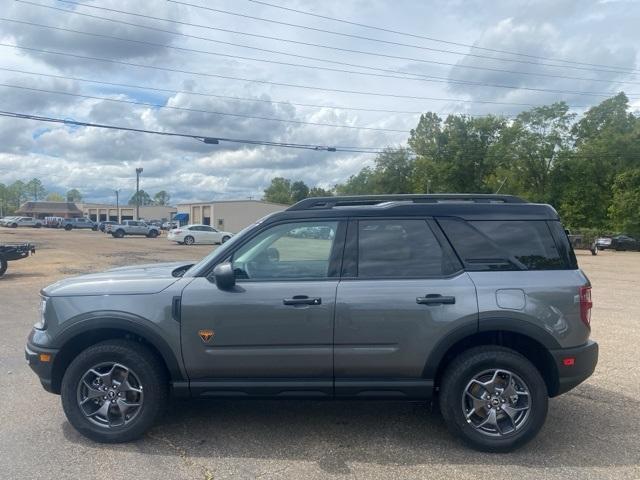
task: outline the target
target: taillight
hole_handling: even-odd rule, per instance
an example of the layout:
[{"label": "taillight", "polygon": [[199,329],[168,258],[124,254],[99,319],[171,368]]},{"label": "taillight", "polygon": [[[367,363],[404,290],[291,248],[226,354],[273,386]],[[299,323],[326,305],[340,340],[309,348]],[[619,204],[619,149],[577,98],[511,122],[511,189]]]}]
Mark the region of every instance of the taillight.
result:
[{"label": "taillight", "polygon": [[174,229],[173,232],[174,234],[178,234],[182,233],[182,230],[176,229]]},{"label": "taillight", "polygon": [[591,311],[593,304],[591,296],[591,286],[583,286],[579,288],[580,308],[580,316],[582,321],[586,326],[590,327]]}]

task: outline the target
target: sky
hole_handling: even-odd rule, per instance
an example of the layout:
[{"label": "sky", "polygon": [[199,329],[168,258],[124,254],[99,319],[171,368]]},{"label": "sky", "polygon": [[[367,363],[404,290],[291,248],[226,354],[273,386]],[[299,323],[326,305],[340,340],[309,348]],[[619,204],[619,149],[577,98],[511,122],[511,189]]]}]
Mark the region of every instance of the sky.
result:
[{"label": "sky", "polygon": [[[564,100],[577,114],[622,90],[629,95],[633,109],[640,109],[640,34],[637,24],[640,2],[607,0],[554,1],[406,0],[205,0],[100,0],[0,0],[0,110],[80,121],[203,136],[367,149],[404,146],[421,112],[514,115],[533,106]],[[301,150],[223,142],[213,146],[191,139],[39,122],[0,116],[0,184],[39,177],[49,191],[80,190],[88,202],[115,202],[115,188],[124,199],[135,191],[135,169],[142,166],[141,188],[150,193],[167,190],[173,203],[217,199],[260,198],[273,177],[282,176],[328,189],[375,161],[372,153]]]}]

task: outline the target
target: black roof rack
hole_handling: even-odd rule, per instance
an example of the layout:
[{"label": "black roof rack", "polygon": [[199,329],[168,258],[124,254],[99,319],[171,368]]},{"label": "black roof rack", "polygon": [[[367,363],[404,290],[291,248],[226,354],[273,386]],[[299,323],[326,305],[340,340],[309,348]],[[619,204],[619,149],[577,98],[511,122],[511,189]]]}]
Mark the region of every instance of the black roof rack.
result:
[{"label": "black roof rack", "polygon": [[329,209],[342,206],[359,206],[374,205],[389,202],[437,203],[456,202],[491,203],[528,203],[521,198],[510,195],[484,194],[393,194],[391,195],[373,195],[351,196],[315,197],[304,199],[291,206],[287,210],[313,210]]}]

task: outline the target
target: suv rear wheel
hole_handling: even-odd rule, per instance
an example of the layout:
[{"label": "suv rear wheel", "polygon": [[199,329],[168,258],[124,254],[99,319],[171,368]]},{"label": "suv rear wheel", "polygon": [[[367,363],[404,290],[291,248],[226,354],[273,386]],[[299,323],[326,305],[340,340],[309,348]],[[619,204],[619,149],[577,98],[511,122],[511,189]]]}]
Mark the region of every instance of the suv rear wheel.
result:
[{"label": "suv rear wheel", "polygon": [[95,441],[109,443],[127,442],[139,437],[154,424],[162,412],[167,401],[168,387],[166,376],[158,360],[148,348],[141,344],[127,340],[111,340],[91,346],[78,355],[69,366],[63,378],[61,392],[63,409],[70,423],[83,435]]},{"label": "suv rear wheel", "polygon": [[448,367],[443,376],[440,398],[440,409],[450,431],[476,449],[493,452],[509,452],[521,446],[533,438],[544,424],[548,407],[548,394],[546,385],[538,370],[524,357],[513,350],[496,346],[484,346],[470,349],[459,356]]}]

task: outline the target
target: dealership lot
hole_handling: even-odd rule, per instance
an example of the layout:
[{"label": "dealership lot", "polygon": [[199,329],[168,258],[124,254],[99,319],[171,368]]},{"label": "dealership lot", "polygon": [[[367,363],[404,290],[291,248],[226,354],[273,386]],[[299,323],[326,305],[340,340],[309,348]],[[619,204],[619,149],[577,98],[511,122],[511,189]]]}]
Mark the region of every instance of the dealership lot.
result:
[{"label": "dealership lot", "polygon": [[25,338],[37,315],[39,289],[63,277],[130,264],[177,260],[197,260],[211,250],[212,246],[181,246],[168,242],[165,237],[115,239],[99,232],[23,229],[0,229],[0,243],[27,241],[37,244],[36,256],[10,264],[8,272],[0,280],[0,431],[0,478],[123,478],[130,475],[140,479],[273,478],[476,478],[640,478],[640,292],[640,252],[604,252],[594,257],[587,252],[579,251],[579,263],[593,282],[593,337],[601,344],[600,362],[595,374],[572,392],[551,401],[548,421],[539,436],[529,445],[512,455],[481,454],[459,445],[447,432],[439,415],[430,412],[425,404],[337,402],[218,401],[174,402],[164,422],[139,442],[122,445],[98,445],[80,436],[67,424],[58,397],[46,393],[25,363],[23,352]]}]

